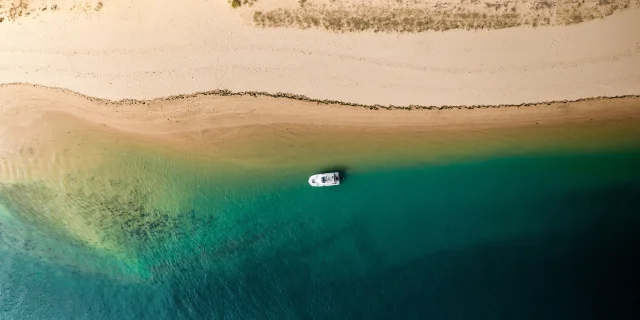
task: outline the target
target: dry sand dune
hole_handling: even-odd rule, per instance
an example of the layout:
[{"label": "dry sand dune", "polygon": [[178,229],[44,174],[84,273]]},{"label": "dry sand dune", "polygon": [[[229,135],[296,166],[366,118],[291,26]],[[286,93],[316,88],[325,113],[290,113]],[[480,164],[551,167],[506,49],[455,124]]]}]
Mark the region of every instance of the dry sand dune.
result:
[{"label": "dry sand dune", "polygon": [[269,2],[256,3],[255,7],[234,9],[225,1],[165,1],[162,5],[150,0],[132,2],[120,0],[107,1],[96,11],[97,2],[89,2],[79,10],[69,1],[49,1],[58,4],[58,11],[46,10],[0,24],[0,83],[24,82],[66,88],[99,98],[151,98],[218,89],[242,91],[286,92],[316,98],[367,104],[422,105],[490,105],[640,94],[640,11],[636,9],[627,9],[604,18],[568,26],[532,28],[512,28],[488,31],[430,31],[416,34],[360,32],[343,34],[316,29],[301,30],[294,28],[261,28],[251,25],[251,10],[268,8]]}]

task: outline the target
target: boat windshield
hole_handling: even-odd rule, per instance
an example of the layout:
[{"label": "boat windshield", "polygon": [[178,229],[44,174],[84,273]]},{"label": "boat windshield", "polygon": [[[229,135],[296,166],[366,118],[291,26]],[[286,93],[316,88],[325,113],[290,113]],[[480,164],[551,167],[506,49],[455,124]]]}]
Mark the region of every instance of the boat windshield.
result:
[{"label": "boat windshield", "polygon": [[333,174],[328,175],[322,176],[322,182],[332,182],[336,181],[336,176]]}]

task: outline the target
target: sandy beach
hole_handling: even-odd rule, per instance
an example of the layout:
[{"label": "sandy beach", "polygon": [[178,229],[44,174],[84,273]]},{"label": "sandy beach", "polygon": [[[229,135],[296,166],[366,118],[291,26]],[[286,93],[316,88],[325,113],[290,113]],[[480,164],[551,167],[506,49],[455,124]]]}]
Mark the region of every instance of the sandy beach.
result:
[{"label": "sandy beach", "polygon": [[[640,11],[638,1],[611,1],[578,5],[567,0],[551,4],[527,0],[500,3],[420,0],[404,4],[375,1],[362,4],[344,0],[329,3],[318,0],[290,3],[276,0],[238,3],[195,1],[185,5],[179,1],[169,1],[160,6],[151,1],[20,1],[1,1],[0,48],[0,139],[3,181],[14,181],[48,172],[64,172],[97,165],[121,150],[155,146],[158,152],[212,158],[250,165],[313,162],[313,148],[336,148],[330,142],[341,138],[342,153],[336,151],[334,162],[354,162],[378,147],[377,157],[428,159],[510,150],[540,150],[559,143],[582,148],[597,148],[637,141],[636,125],[640,118],[640,32]],[[256,17],[284,11],[330,19],[341,11],[368,23],[358,31],[353,24],[329,25],[301,25],[292,20],[271,20],[275,25],[265,25]],[[370,20],[371,14],[384,9],[417,12],[428,21],[438,21],[437,26],[395,31],[386,16]]]},{"label": "sandy beach", "polygon": [[71,6],[75,1],[25,2],[33,8],[49,3],[27,15],[11,20],[8,15],[0,25],[0,83],[24,82],[68,89],[94,97],[110,99],[148,99],[220,89],[298,94],[313,98],[366,104],[399,105],[484,105],[515,104],[637,94],[640,87],[640,32],[640,12],[633,1],[610,12],[608,16],[575,24],[532,27],[516,27],[493,30],[476,29],[470,30],[429,31],[419,33],[373,32],[334,32],[317,28],[262,28],[252,24],[251,12],[283,7],[279,1],[256,2],[255,8],[232,8],[227,2],[193,1],[186,5],[181,1],[168,1],[159,6],[152,1],[117,1],[87,1],[85,6]]}]

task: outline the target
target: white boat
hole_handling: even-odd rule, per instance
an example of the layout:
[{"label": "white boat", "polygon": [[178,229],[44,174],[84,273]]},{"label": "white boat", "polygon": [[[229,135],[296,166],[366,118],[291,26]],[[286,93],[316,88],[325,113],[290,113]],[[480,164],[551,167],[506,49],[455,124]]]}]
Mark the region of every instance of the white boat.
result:
[{"label": "white boat", "polygon": [[311,186],[318,187],[331,186],[335,186],[340,184],[340,177],[339,172],[335,172],[331,173],[326,173],[316,174],[311,176],[308,181]]}]

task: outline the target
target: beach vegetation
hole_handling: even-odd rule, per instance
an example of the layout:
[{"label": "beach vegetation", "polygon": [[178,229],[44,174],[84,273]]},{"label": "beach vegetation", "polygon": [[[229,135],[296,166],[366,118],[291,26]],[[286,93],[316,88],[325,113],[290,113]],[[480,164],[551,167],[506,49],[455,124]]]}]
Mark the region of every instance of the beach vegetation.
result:
[{"label": "beach vegetation", "polygon": [[242,6],[252,7],[255,3],[258,0],[228,0],[228,2],[231,6],[233,8],[238,8]]},{"label": "beach vegetation", "polygon": [[14,20],[19,17],[26,16],[26,13],[28,13],[29,7],[29,2],[26,0],[17,0],[19,1],[14,1],[10,4],[8,12],[8,17],[10,20]]},{"label": "beach vegetation", "polygon": [[[562,1],[556,2],[547,0],[535,1],[520,4],[487,2],[473,9],[468,6],[452,6],[445,10],[434,7],[411,5],[394,7],[370,6],[340,6],[341,0],[335,0],[336,6],[316,6],[312,0],[299,0],[300,7],[293,9],[279,8],[267,11],[254,11],[253,22],[255,26],[267,28],[282,28],[293,27],[302,29],[319,28],[334,32],[359,32],[363,31],[412,33],[430,31],[443,31],[455,29],[475,30],[480,29],[500,29],[521,26],[537,27],[542,26],[574,24],[608,16],[630,6],[630,0],[600,0],[596,2],[582,2]],[[638,8],[638,3],[634,2],[633,6]]]},{"label": "beach vegetation", "polygon": [[538,1],[540,2],[536,2],[533,7],[534,10],[551,9],[554,5],[555,4],[550,1]]},{"label": "beach vegetation", "polygon": [[266,12],[256,11],[253,18],[255,25],[262,27],[297,27],[303,29],[315,27],[335,32],[356,32],[360,31],[387,32],[421,32],[430,30],[443,31],[454,29],[479,29],[484,28],[497,29],[521,25],[523,19],[519,13],[502,13],[490,14],[465,11],[451,12],[435,12],[424,9],[408,8],[394,9],[368,8],[363,11],[337,10],[294,10],[278,9]]}]

